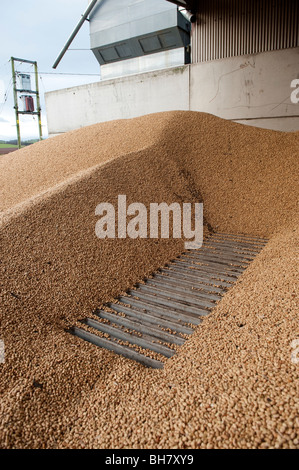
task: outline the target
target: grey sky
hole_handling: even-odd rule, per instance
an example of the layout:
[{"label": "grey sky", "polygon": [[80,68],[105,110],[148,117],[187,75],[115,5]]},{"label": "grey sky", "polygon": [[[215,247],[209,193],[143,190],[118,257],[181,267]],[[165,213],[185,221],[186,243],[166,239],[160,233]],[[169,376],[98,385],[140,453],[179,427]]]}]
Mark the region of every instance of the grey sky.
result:
[{"label": "grey sky", "polygon": [[[39,82],[41,97],[43,135],[47,135],[44,95],[45,91],[68,87],[99,80],[100,76],[60,75],[64,73],[81,74],[100,74],[100,69],[98,63],[90,50],[78,51],[68,51],[55,71],[52,66],[60,51],[88,5],[88,0],[1,0],[0,13],[0,138],[16,138],[15,118],[13,106],[13,97],[11,83],[11,65],[9,61],[11,56],[19,58],[37,61],[40,74]],[[32,116],[23,116],[21,120],[21,132],[22,138],[38,137],[38,127]],[[89,27],[86,21],[77,37],[71,45],[71,49],[89,49]],[[28,64],[22,64],[16,68],[21,72],[29,72],[34,69]],[[56,73],[56,75],[47,75],[40,72]],[[8,91],[6,103],[3,94]]]}]

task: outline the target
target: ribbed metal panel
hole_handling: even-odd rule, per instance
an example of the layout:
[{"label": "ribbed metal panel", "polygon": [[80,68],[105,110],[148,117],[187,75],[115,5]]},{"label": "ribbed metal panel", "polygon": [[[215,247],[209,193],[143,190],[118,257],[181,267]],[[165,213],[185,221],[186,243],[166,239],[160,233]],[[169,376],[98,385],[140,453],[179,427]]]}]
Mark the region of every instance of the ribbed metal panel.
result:
[{"label": "ribbed metal panel", "polygon": [[192,39],[192,62],[201,62],[230,57],[295,47],[299,47],[299,0],[211,0],[207,1],[200,1],[198,7],[197,22],[193,24]]}]

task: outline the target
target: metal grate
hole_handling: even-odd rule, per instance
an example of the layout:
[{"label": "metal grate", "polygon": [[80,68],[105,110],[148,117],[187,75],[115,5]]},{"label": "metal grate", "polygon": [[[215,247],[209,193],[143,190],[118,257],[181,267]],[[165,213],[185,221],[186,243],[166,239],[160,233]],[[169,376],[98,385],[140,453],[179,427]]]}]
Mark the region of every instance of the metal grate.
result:
[{"label": "metal grate", "polygon": [[255,237],[216,233],[209,237],[200,249],[187,251],[158,271],[153,277],[146,280],[144,284],[139,284],[112,303],[107,304],[109,311],[101,309],[94,312],[99,319],[86,318],[82,323],[82,328],[72,327],[71,333],[82,339],[153,368],[163,368],[165,359],[173,356],[176,352],[177,348],[183,344],[193,332],[195,327],[200,324],[204,316],[208,315],[228,289],[233,286],[237,279],[266,244],[268,240]]}]

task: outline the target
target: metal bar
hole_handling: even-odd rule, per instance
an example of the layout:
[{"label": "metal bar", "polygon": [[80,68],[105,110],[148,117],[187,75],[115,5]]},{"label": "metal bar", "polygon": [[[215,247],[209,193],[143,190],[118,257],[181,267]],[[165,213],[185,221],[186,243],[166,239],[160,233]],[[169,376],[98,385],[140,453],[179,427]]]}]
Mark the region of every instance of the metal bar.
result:
[{"label": "metal bar", "polygon": [[108,306],[116,312],[125,314],[127,316],[139,319],[143,321],[146,325],[146,322],[170,329],[174,332],[185,334],[193,334],[193,329],[184,325],[174,316],[167,316],[156,312],[151,309],[150,312],[136,309],[137,308],[126,307],[120,304],[110,304]]},{"label": "metal bar", "polygon": [[77,327],[72,327],[71,331],[74,335],[95,345],[112,351],[129,359],[134,360],[146,366],[158,369],[162,369],[164,366],[163,362],[158,361],[154,359],[147,357],[139,353],[133,349],[119,344],[115,342],[100,337],[92,333],[86,331]]},{"label": "metal bar", "polygon": [[192,265],[186,265],[187,269],[189,269],[194,272],[204,273],[205,275],[211,273],[212,277],[221,278],[228,280],[235,283],[235,279],[239,277],[242,273],[240,273],[229,271],[223,271],[213,269],[215,268],[205,266],[197,265],[198,266]]},{"label": "metal bar", "polygon": [[221,295],[221,294],[225,293],[225,288],[223,287],[215,287],[215,286],[197,282],[186,280],[188,279],[183,279],[183,283],[181,282],[182,278],[182,277],[174,275],[171,276],[163,274],[154,274],[156,275],[152,278],[147,280],[146,282],[152,281],[154,282],[155,280],[164,283],[171,283],[178,284],[182,286],[188,286],[193,289],[193,288],[200,291],[209,292],[213,292],[217,293]]},{"label": "metal bar", "polygon": [[143,292],[151,292],[162,293],[167,297],[173,297],[174,299],[187,301],[196,306],[203,306],[209,308],[215,307],[215,302],[219,301],[222,298],[218,295],[215,295],[196,290],[186,286],[186,288],[182,288],[177,283],[173,284],[165,282],[160,280],[159,282],[151,282],[139,287],[138,290],[142,288]]},{"label": "metal bar", "polygon": [[16,62],[27,63],[34,64],[35,62],[36,61],[32,61],[18,58],[12,57],[11,58],[12,60]]},{"label": "metal bar", "polygon": [[267,240],[269,239],[256,236],[228,233],[216,232],[208,238],[208,239],[216,237],[228,238],[233,239],[239,239],[242,241],[251,241],[260,243],[265,244],[269,241]]},{"label": "metal bar", "polygon": [[151,279],[146,281],[146,285],[160,287],[160,286],[166,289],[173,289],[177,292],[195,296],[195,297],[211,299],[211,300],[218,301],[221,297],[218,295],[196,290],[193,285],[189,285],[184,281],[183,288],[181,282],[177,281],[172,281],[160,279],[157,280]]},{"label": "metal bar", "polygon": [[37,112],[22,111],[18,111],[18,114],[27,115],[38,115],[40,114],[36,111]]},{"label": "metal bar", "polygon": [[185,252],[180,256],[193,256],[197,258],[207,258],[217,260],[220,262],[225,262],[231,264],[238,263],[242,263],[249,264],[253,257],[254,256],[247,256],[241,253],[240,254],[236,253],[234,254],[230,253],[226,254],[224,250],[220,250],[215,251],[212,247],[206,248],[206,247],[201,250],[197,252]]},{"label": "metal bar", "polygon": [[239,273],[239,271],[235,271],[227,269],[216,269],[213,267],[207,265],[203,265],[197,264],[190,262],[179,261],[172,264],[169,264],[169,267],[173,266],[180,266],[188,268],[186,269],[200,270],[198,271],[210,272],[217,275],[223,274],[224,275],[228,275],[236,278]]},{"label": "metal bar", "polygon": [[11,56],[12,74],[13,84],[14,104],[16,123],[17,134],[18,146],[19,150],[21,147],[21,140],[20,129],[19,118],[18,99],[16,83],[16,75],[14,62],[19,59],[15,59]]},{"label": "metal bar", "polygon": [[149,339],[150,338],[145,339],[139,336],[124,332],[122,329],[110,326],[104,323],[99,322],[95,320],[88,318],[86,320],[86,324],[91,327],[97,330],[107,334],[121,340],[141,347],[145,349],[149,349],[153,351],[166,357],[171,357],[175,354],[175,350],[169,348],[163,345],[155,343],[154,341]]},{"label": "metal bar", "polygon": [[204,248],[201,252],[195,253],[197,252],[194,253],[190,251],[182,253],[182,257],[194,258],[195,259],[199,258],[202,256],[208,256],[214,259],[227,260],[232,261],[232,263],[243,263],[249,265],[250,261],[255,257],[236,253],[226,253],[225,251],[217,250],[210,248],[208,249]]},{"label": "metal bar", "polygon": [[[241,246],[252,250],[260,250],[266,245],[263,245],[255,243],[248,241],[237,239],[232,239],[221,237],[213,237],[211,241],[214,242],[226,244],[234,244],[237,246]],[[207,243],[209,243],[208,240]]]},{"label": "metal bar", "polygon": [[232,254],[233,256],[244,257],[250,260],[250,261],[256,257],[256,255],[260,253],[260,251],[248,251],[248,249],[244,249],[230,245],[226,245],[220,244],[216,242],[210,242],[208,247],[206,245],[205,249],[210,251],[212,253],[216,253],[214,254],[220,253],[224,255],[228,255]]},{"label": "metal bar", "polygon": [[241,247],[246,249],[249,250],[261,251],[264,247],[267,244],[262,244],[259,242],[249,241],[251,240],[232,239],[228,237],[213,237],[207,241],[207,244],[211,243],[209,242],[214,242],[221,243],[225,246],[227,244],[233,244],[237,247],[241,246]]},{"label": "metal bar", "polygon": [[267,243],[267,242],[256,239],[243,238],[239,237],[228,236],[218,235],[218,234],[213,237],[211,237],[211,239],[216,240],[227,241],[241,243],[246,245],[248,244],[254,247],[261,248],[263,248]]},{"label": "metal bar", "polygon": [[20,93],[33,94],[37,94],[37,92],[32,90],[16,89],[16,91]]},{"label": "metal bar", "polygon": [[108,320],[112,323],[118,324],[135,331],[153,336],[162,340],[166,342],[181,345],[186,341],[184,339],[176,335],[171,334],[161,330],[158,327],[148,326],[143,323],[139,321],[129,319],[116,314],[109,313],[101,310],[96,313],[100,318]]},{"label": "metal bar", "polygon": [[219,264],[227,265],[228,264],[232,266],[243,267],[247,267],[250,261],[244,258],[240,257],[228,256],[224,256],[221,252],[216,254],[209,250],[210,251],[205,251],[201,253],[195,254],[189,253],[185,253],[178,259],[188,260],[201,261],[213,261]]},{"label": "metal bar", "polygon": [[229,248],[236,251],[241,252],[242,252],[249,254],[253,254],[255,256],[262,250],[250,247],[249,246],[245,247],[244,244],[238,243],[234,243],[229,241],[225,242],[219,241],[221,240],[214,240],[206,244],[206,247],[216,247],[221,249],[224,248]]},{"label": "metal bar", "polygon": [[175,309],[182,311],[185,314],[192,314],[196,316],[199,315],[208,315],[209,311],[208,308],[203,307],[199,308],[190,303],[186,301],[178,301],[180,300],[173,301],[161,295],[162,296],[151,294],[145,294],[142,292],[136,292],[136,294],[132,293],[135,291],[131,291],[131,295],[142,300]]},{"label": "metal bar", "polygon": [[148,286],[144,285],[140,285],[138,290],[134,291],[130,291],[131,296],[135,292],[139,295],[139,291],[151,294],[151,293],[168,298],[172,298],[179,301],[186,302],[192,306],[198,307],[196,306],[211,308],[215,306],[215,302],[208,299],[202,295],[196,296],[196,294],[186,293],[186,290],[184,295],[174,288],[162,286],[161,288],[151,285]]},{"label": "metal bar", "polygon": [[36,94],[37,107],[38,117],[39,137],[39,140],[42,140],[42,132],[41,113],[40,101],[39,92],[38,75],[38,71],[37,62],[34,63],[35,72],[35,76]]},{"label": "metal bar", "polygon": [[222,252],[228,251],[235,250],[237,255],[243,255],[247,254],[251,256],[253,254],[252,258],[256,256],[256,254],[260,252],[262,250],[254,248],[252,250],[250,247],[235,243],[236,244],[232,244],[232,242],[228,241],[222,241],[218,239],[214,239],[206,243],[203,247],[205,249],[210,250],[214,249],[213,250],[217,249],[221,251]]},{"label": "metal bar", "polygon": [[165,273],[171,276],[176,276],[183,280],[186,278],[200,283],[204,282],[208,285],[210,284],[213,286],[222,286],[227,288],[231,287],[231,283],[229,283],[224,280],[216,279],[208,273],[203,274],[198,272],[198,273],[178,267],[173,267],[170,269],[165,269],[160,272]]},{"label": "metal bar", "polygon": [[97,0],[92,0],[91,2],[82,16],[78,24],[71,35],[60,53],[53,66],[54,69],[56,69],[58,65],[67,51],[67,50],[75,38],[85,21],[95,6],[97,2]]},{"label": "metal bar", "polygon": [[225,281],[227,281],[231,283],[235,282],[235,279],[218,273],[214,273],[201,270],[197,270],[188,268],[184,268],[177,265],[171,265],[173,266],[169,267],[169,272],[176,271],[174,272],[179,272],[188,276],[191,275],[196,279],[196,277],[205,279],[207,277],[210,282],[213,278],[213,282],[217,285],[218,280]]},{"label": "metal bar", "polygon": [[226,263],[223,262],[221,263],[217,261],[213,260],[208,260],[199,257],[195,259],[191,258],[179,259],[178,258],[177,263],[182,263],[187,265],[196,267],[199,266],[203,267],[203,266],[215,268],[221,272],[242,272],[247,268],[241,266],[233,265]]},{"label": "metal bar", "polygon": [[167,316],[176,320],[180,320],[186,323],[191,323],[198,324],[202,321],[199,317],[193,314],[187,313],[178,309],[172,308],[174,309],[165,308],[165,305],[157,305],[154,303],[131,297],[119,298],[123,303],[127,305],[131,305],[140,309],[145,309],[143,310],[156,313],[161,313],[162,315]]}]

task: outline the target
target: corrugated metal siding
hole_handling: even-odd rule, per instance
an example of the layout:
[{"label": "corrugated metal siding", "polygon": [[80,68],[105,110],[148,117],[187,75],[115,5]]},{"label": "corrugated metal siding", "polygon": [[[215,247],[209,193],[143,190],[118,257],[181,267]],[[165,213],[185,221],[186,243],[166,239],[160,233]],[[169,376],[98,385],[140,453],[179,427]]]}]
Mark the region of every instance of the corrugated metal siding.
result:
[{"label": "corrugated metal siding", "polygon": [[211,0],[209,1],[199,1],[197,23],[193,23],[192,40],[192,62],[200,62],[267,51],[289,48],[299,46],[299,0]]}]

